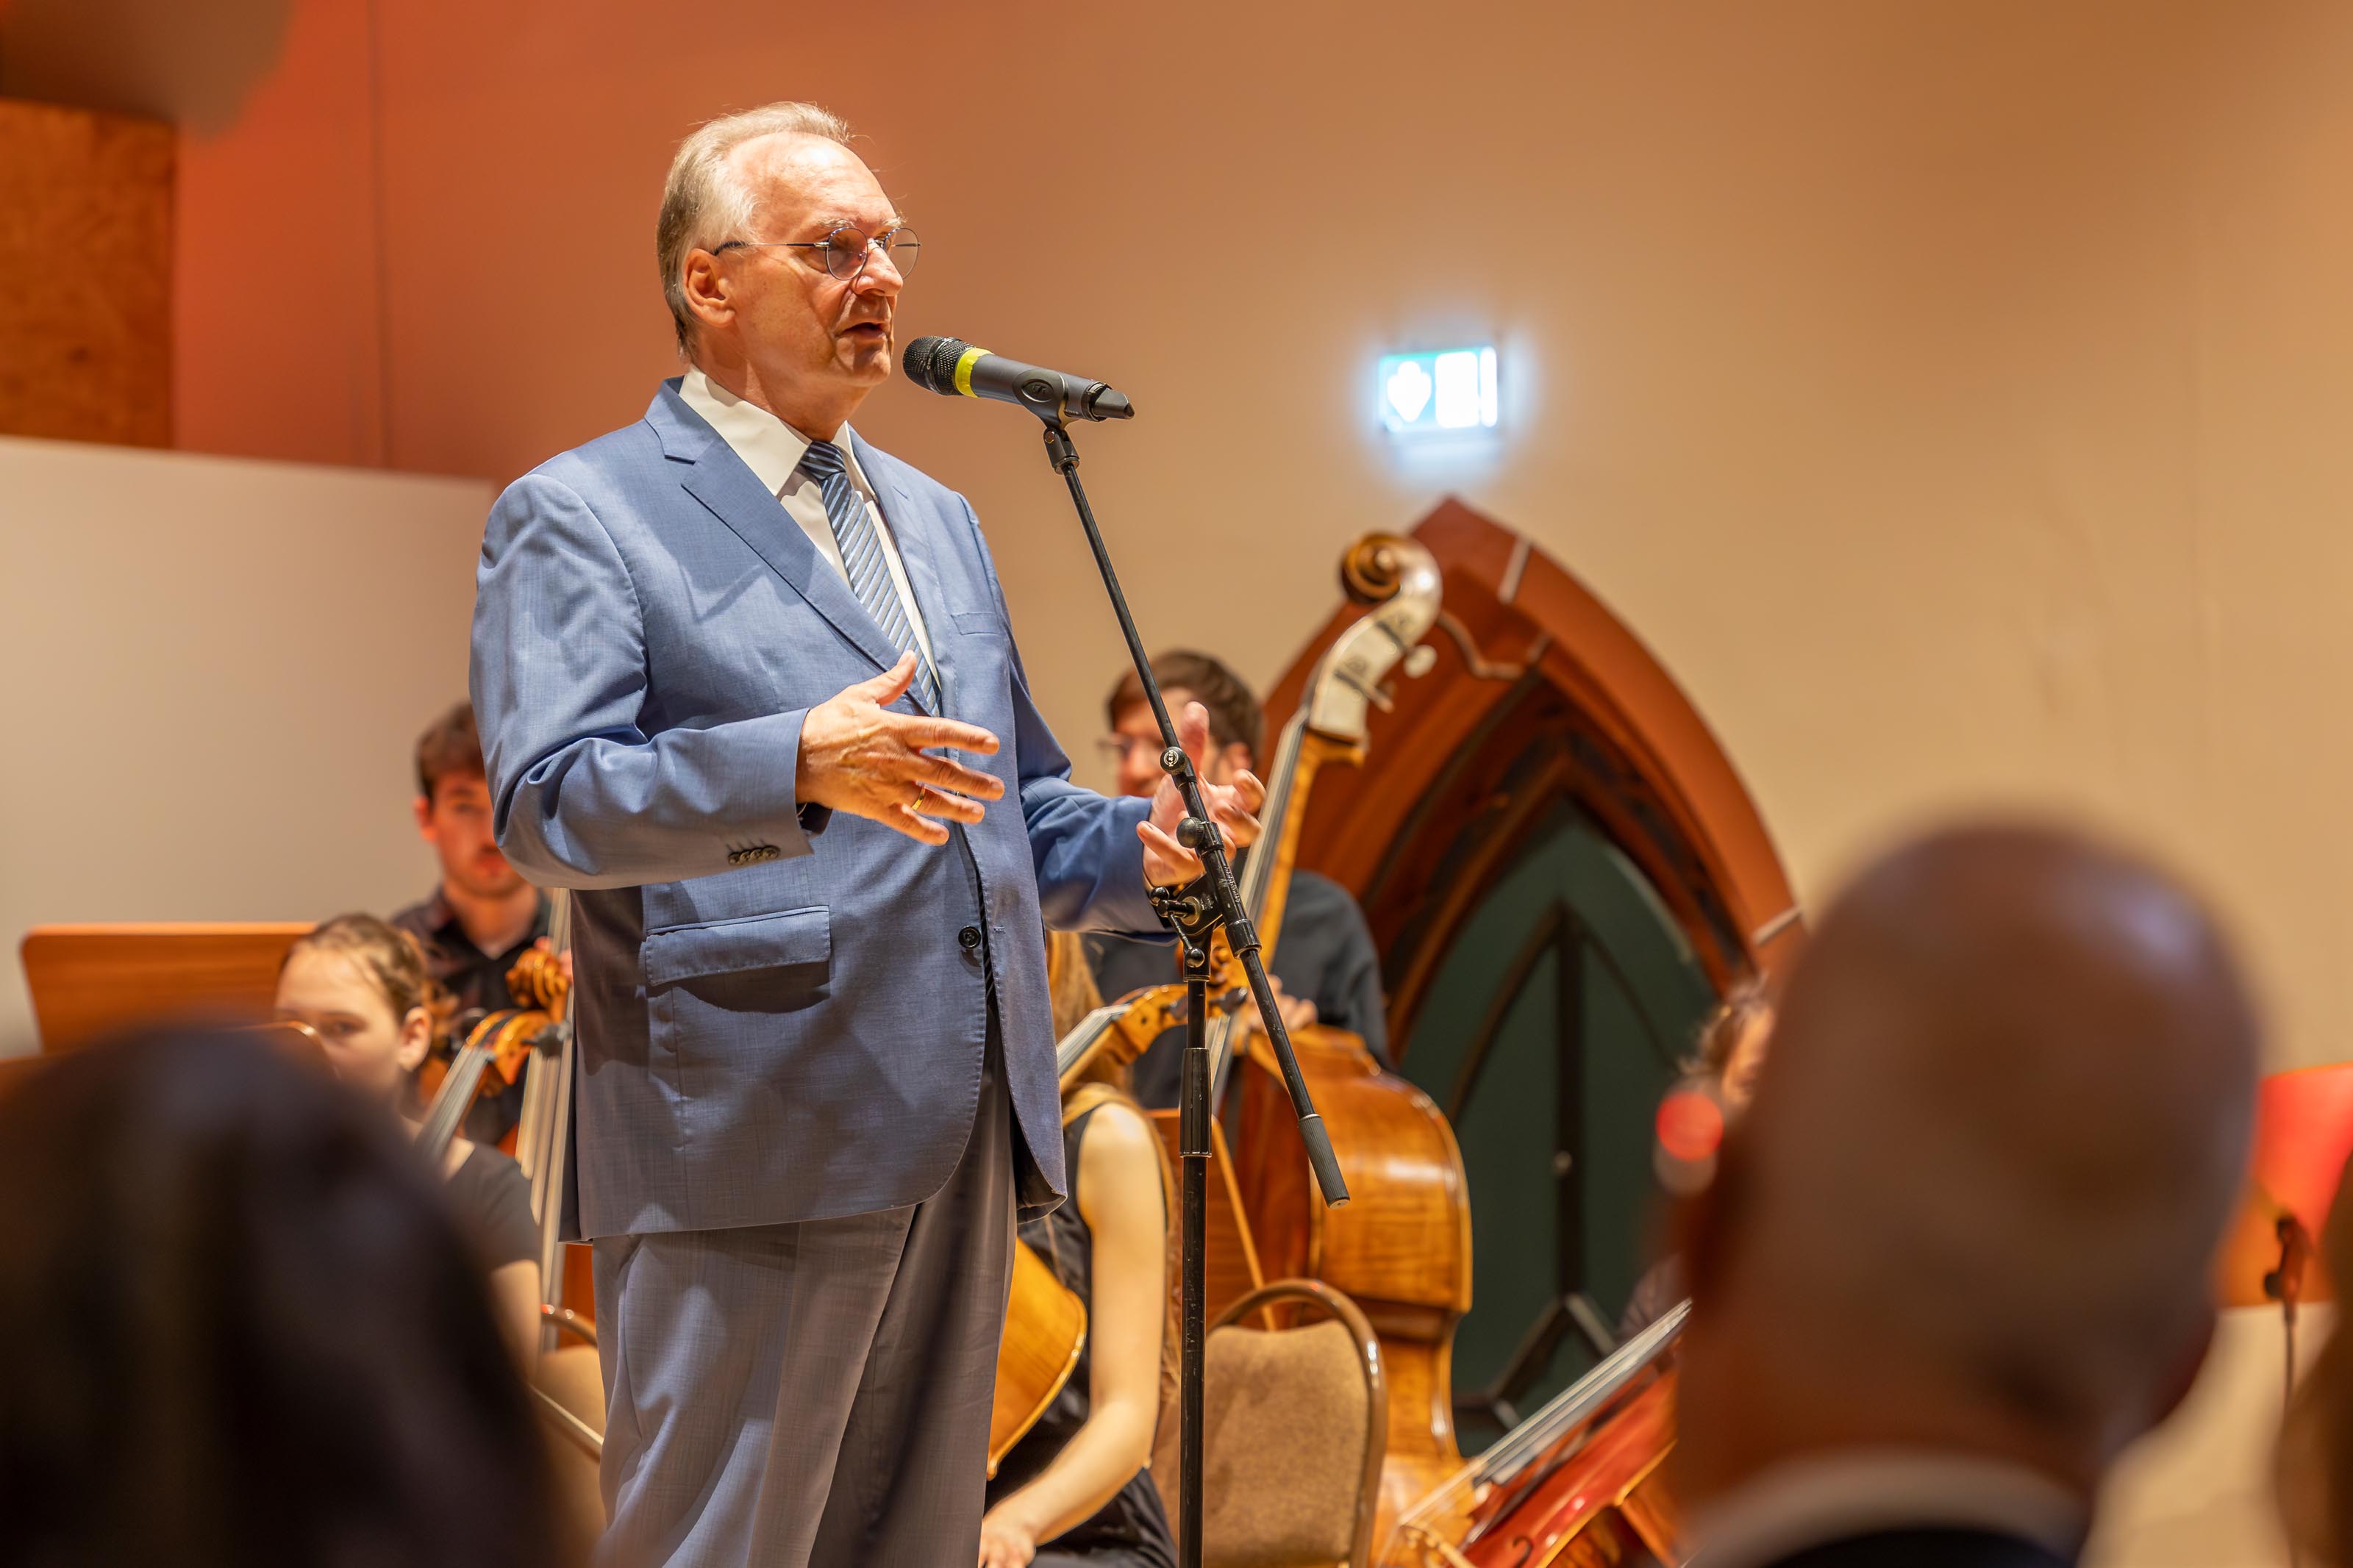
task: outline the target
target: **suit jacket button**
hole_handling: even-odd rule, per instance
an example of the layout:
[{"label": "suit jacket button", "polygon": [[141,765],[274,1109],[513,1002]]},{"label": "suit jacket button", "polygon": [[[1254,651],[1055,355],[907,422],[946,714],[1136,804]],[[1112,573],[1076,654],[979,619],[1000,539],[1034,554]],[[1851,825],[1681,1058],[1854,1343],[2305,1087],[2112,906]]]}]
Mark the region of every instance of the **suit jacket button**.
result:
[{"label": "suit jacket button", "polygon": [[972,952],[980,946],[982,940],[982,932],[976,925],[966,925],[961,929],[957,934],[958,944],[966,952]]}]

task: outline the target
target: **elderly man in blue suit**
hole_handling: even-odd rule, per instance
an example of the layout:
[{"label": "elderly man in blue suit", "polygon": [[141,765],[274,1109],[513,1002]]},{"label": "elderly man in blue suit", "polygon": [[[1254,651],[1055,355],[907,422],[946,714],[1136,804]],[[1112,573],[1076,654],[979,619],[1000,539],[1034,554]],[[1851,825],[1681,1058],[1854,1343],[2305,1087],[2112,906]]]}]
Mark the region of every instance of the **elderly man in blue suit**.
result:
[{"label": "elderly man in blue suit", "polygon": [[[480,570],[471,672],[503,850],[536,881],[577,889],[577,1216],[594,1246],[606,1387],[606,1562],[970,1567],[976,1555],[990,1402],[1016,1214],[1058,1202],[1065,1179],[1041,935],[1045,927],[1155,933],[1146,885],[1198,876],[1173,788],[1148,804],[1082,791],[1029,697],[987,541],[964,498],[856,437],[846,420],[892,368],[894,306],[918,243],[830,114],[782,103],[705,125],[677,153],[658,221],[659,270],[688,372],[660,389],[642,421],[549,461],[509,488],[490,517]],[[1230,842],[1253,837],[1262,788],[1247,777],[1211,801]],[[1187,711],[1187,744],[1203,746],[1206,716]]]}]

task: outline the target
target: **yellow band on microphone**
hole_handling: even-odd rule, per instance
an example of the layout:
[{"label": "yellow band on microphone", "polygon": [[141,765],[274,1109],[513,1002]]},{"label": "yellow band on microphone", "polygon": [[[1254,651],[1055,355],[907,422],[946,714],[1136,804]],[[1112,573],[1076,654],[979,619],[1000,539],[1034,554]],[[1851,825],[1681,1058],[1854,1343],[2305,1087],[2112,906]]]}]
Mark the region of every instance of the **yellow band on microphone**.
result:
[{"label": "yellow band on microphone", "polygon": [[957,362],[954,374],[954,385],[957,393],[967,397],[976,396],[971,386],[971,374],[974,367],[978,360],[988,355],[990,351],[976,347],[967,347]]}]

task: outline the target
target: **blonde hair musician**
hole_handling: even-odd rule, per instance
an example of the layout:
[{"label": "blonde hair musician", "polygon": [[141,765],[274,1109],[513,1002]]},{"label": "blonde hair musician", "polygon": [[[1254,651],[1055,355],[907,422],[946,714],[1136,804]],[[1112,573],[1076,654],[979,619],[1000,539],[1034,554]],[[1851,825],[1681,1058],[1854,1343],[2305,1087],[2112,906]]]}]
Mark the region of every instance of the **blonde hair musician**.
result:
[{"label": "blonde hair musician", "polygon": [[[1126,1068],[1120,1066],[1066,1088],[1062,1121],[1071,1194],[1060,1209],[1020,1226],[1020,1236],[1087,1304],[1088,1333],[1071,1379],[1042,1416],[1005,1458],[988,1489],[979,1549],[979,1568],[1086,1564],[1091,1568],[1175,1568],[1174,1539],[1146,1467],[1170,1383],[1169,1179],[1158,1136],[1125,1089]],[[1070,933],[1048,933],[1049,981],[1058,1037],[1100,1003],[1080,937]]]},{"label": "blonde hair musician", "polygon": [[[1727,1121],[1737,1118],[1750,1103],[1767,1050],[1775,1018],[1775,1000],[1765,978],[1752,974],[1732,983],[1699,1029],[1695,1054],[1685,1063],[1686,1083],[1695,1079],[1708,1087]],[[1617,1326],[1620,1342],[1630,1338],[1678,1304],[1687,1293],[1684,1268],[1680,1254],[1670,1253],[1655,1261],[1639,1279]]]},{"label": "blonde hair musician", "polygon": [[[324,922],[291,944],[281,965],[276,994],[277,1017],[308,1026],[318,1036],[334,1074],[388,1111],[406,1115],[411,1106],[410,1075],[436,1043],[439,994],[414,938],[372,915],[348,913]],[[499,1324],[520,1364],[529,1365],[536,1352],[540,1321],[539,1229],[531,1214],[528,1184],[513,1159],[459,1137],[453,1140],[440,1170],[453,1215],[487,1277]]]}]

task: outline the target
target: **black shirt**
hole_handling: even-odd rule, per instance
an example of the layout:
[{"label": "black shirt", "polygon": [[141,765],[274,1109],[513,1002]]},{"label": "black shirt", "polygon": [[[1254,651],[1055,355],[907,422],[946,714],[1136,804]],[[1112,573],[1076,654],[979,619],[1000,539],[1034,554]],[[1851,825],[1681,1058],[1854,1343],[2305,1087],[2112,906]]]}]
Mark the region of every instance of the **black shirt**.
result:
[{"label": "black shirt", "polygon": [[520,1261],[537,1262],[540,1253],[540,1231],[530,1212],[530,1185],[516,1161],[495,1150],[476,1145],[446,1181],[445,1190],[460,1232],[485,1271]]},{"label": "black shirt", "polygon": [[[1314,1001],[1321,1023],[1361,1037],[1378,1061],[1389,1065],[1378,955],[1361,910],[1345,888],[1320,874],[1300,868],[1293,872],[1270,970],[1291,995]],[[1089,959],[1103,998],[1113,1001],[1134,989],[1182,980],[1181,961],[1176,946],[1097,933],[1086,938]],[[1181,1068],[1182,1030],[1166,1031],[1134,1064],[1132,1084],[1135,1099],[1150,1109],[1175,1105]]]},{"label": "black shirt", "polygon": [[[507,973],[524,952],[550,931],[550,901],[540,894],[532,924],[521,940],[501,954],[487,954],[476,946],[438,886],[429,897],[394,914],[389,922],[417,939],[431,976],[455,997],[459,1013],[494,1011],[517,1006],[506,982]],[[477,1142],[494,1145],[520,1121],[523,1087],[521,1079],[494,1096],[476,1100],[462,1125],[466,1136]]]}]

